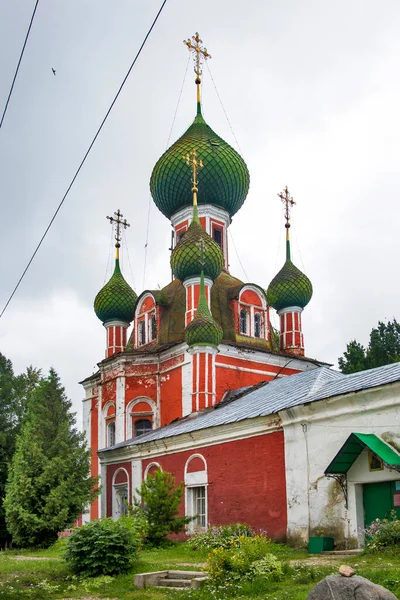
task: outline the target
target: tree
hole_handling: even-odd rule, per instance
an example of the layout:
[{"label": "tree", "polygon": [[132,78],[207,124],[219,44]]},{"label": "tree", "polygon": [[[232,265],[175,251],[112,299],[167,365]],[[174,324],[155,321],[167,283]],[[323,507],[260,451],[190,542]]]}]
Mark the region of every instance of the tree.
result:
[{"label": "tree", "polygon": [[20,430],[22,420],[25,413],[29,395],[38,384],[40,379],[40,371],[29,367],[26,372],[17,376],[14,375],[12,362],[0,353],[0,547],[4,546],[9,539],[9,535],[7,531],[5,519],[5,513],[3,504],[5,495],[5,491],[9,468],[15,449],[16,438]]},{"label": "tree", "polygon": [[400,361],[400,325],[394,318],[393,321],[383,322],[378,322],[378,326],[371,330],[369,344],[367,349],[355,340],[351,341],[347,346],[347,349],[342,356],[338,360],[340,370],[346,374],[352,373],[367,369],[385,365]]},{"label": "tree", "polygon": [[30,395],[28,406],[17,441],[8,479],[4,504],[8,529],[15,544],[22,547],[37,546],[48,546],[56,540],[58,532],[70,527],[88,503],[93,500],[98,493],[95,489],[96,480],[90,476],[90,452],[85,445],[84,436],[75,429],[75,415],[70,412],[71,404],[66,397],[56,372],[51,368],[48,377],[42,379]]},{"label": "tree", "polygon": [[179,507],[182,499],[183,491],[183,482],[175,487],[175,477],[170,473],[158,470],[152,475],[148,475],[147,479],[143,481],[140,488],[135,491],[140,496],[140,500],[135,499],[132,511],[137,517],[145,519],[147,523],[146,532],[146,538],[149,543],[155,545],[159,545],[166,537],[170,533],[178,533],[193,519],[190,517],[178,517]]}]

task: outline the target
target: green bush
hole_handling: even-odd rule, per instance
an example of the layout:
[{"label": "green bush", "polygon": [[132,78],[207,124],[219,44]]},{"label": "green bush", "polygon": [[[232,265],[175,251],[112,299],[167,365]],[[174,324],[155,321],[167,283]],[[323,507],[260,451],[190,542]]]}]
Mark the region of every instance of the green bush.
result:
[{"label": "green bush", "polygon": [[95,577],[101,575],[115,575],[129,570],[135,560],[138,544],[140,539],[133,527],[127,527],[121,522],[108,518],[94,521],[74,530],[70,537],[66,540],[66,550],[63,556],[72,571],[85,577]]},{"label": "green bush", "polygon": [[240,536],[232,540],[229,548],[220,547],[214,548],[207,558],[206,572],[208,572],[211,584],[216,587],[223,585],[227,582],[232,582],[240,580],[251,579],[257,576],[261,576],[271,578],[278,580],[283,574],[282,568],[281,564],[276,557],[269,552],[270,546],[269,540],[262,535],[258,535],[253,537]]},{"label": "green bush", "polygon": [[255,533],[251,527],[246,524],[239,523],[235,523],[230,525],[210,527],[207,531],[194,534],[186,543],[195,550],[211,550],[215,548],[231,548],[233,544],[238,543],[238,538],[243,537],[254,537]]},{"label": "green bush", "polygon": [[364,530],[367,550],[372,551],[378,551],[384,548],[396,547],[400,547],[400,521],[397,517],[396,512],[392,510],[389,518],[385,519],[376,519],[369,527]]}]

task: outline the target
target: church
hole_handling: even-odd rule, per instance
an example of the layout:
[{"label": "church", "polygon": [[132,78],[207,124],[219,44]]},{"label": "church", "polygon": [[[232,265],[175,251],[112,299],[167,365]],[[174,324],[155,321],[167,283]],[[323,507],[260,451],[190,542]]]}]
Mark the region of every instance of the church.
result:
[{"label": "church", "polygon": [[[328,364],[306,357],[302,321],[303,311],[312,298],[312,282],[292,263],[290,239],[290,213],[294,202],[287,187],[278,195],[285,209],[286,251],[281,270],[273,277],[267,289],[254,282],[243,282],[229,272],[228,228],[245,201],[251,179],[243,158],[205,123],[201,108],[202,62],[210,57],[197,34],[184,42],[195,57],[196,93],[195,118],[188,130],[157,160],[149,181],[153,202],[172,224],[174,235],[170,261],[173,280],[160,290],[134,291],[124,279],[119,262],[121,230],[129,225],[119,210],[109,220],[115,229],[116,251],[114,274],[94,299],[94,310],[106,331],[105,358],[98,363],[99,371],[84,380],[83,425],[92,452],[91,475],[100,477],[103,492],[83,517],[83,521],[122,514],[143,479],[157,468],[173,473],[177,482],[185,483],[181,513],[193,517],[189,530],[241,521],[266,532],[276,540],[306,541],[312,535],[334,535],[337,544],[357,546],[363,540],[359,532],[369,519],[380,515],[374,491],[364,492],[376,484],[389,509],[400,506],[399,404],[400,368],[399,364],[349,376],[331,370]],[[270,310],[277,311],[280,325],[278,333],[271,327]]]}]

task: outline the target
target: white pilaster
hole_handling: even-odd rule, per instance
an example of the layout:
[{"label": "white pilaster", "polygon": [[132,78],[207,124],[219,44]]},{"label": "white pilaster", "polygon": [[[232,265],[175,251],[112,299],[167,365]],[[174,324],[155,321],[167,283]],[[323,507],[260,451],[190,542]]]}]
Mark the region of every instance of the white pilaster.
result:
[{"label": "white pilaster", "polygon": [[116,379],[116,443],[124,442],[125,436],[125,376],[121,376]]}]

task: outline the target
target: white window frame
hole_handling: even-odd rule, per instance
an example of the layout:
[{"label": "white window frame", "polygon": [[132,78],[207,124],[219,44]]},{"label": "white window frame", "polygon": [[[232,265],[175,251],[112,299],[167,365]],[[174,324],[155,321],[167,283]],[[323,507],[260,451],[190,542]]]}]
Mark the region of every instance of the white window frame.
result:
[{"label": "white window frame", "polygon": [[[129,503],[129,477],[128,473],[125,468],[120,467],[114,474],[112,482],[112,516],[114,520],[118,520],[122,516],[126,514],[127,510],[127,506]],[[124,472],[126,475],[126,481],[121,483],[115,483],[117,476],[120,472]],[[122,503],[121,501],[123,496],[125,496],[127,500],[126,507],[122,509]]]},{"label": "white window frame", "polygon": [[[194,517],[197,513],[195,512],[194,501],[195,489],[204,488],[204,505],[205,509],[204,518],[205,525],[203,526],[196,525],[196,520],[192,520],[188,525],[187,530],[189,534],[199,530],[207,531],[208,525],[208,477],[207,464],[205,458],[200,454],[195,454],[190,456],[186,462],[184,471],[185,493],[185,516]],[[190,463],[194,458],[199,458],[203,461],[204,469],[200,471],[188,472],[188,467]]]}]

